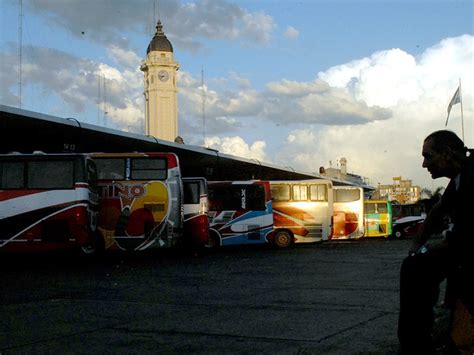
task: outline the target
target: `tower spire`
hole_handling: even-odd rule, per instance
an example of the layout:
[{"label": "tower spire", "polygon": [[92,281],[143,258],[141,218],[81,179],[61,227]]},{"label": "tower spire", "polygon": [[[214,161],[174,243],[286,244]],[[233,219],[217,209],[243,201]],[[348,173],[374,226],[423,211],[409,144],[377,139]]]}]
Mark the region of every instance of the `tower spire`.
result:
[{"label": "tower spire", "polygon": [[155,36],[164,36],[163,27],[160,19],[158,19],[157,24],[155,28],[156,28],[156,31]]}]

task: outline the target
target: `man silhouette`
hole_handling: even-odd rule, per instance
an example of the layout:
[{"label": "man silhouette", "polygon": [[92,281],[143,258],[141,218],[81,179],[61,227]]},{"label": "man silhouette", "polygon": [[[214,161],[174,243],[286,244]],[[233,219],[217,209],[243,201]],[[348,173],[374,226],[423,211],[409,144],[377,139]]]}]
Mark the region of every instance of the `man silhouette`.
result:
[{"label": "man silhouette", "polygon": [[[422,154],[424,159],[422,166],[429,171],[433,179],[446,176],[450,181],[441,199],[429,212],[421,230],[414,239],[408,255],[403,261],[400,273],[400,308],[398,330],[401,353],[410,353],[425,354],[434,352],[432,334],[434,319],[433,307],[437,303],[439,292],[439,284],[448,276],[447,302],[450,294],[463,295],[463,301],[472,311],[473,301],[474,261],[474,230],[471,226],[474,215],[474,164],[472,153],[455,133],[442,129],[431,134],[424,140]],[[443,232],[444,238],[442,242],[431,246],[426,244],[429,238],[442,228],[443,220],[447,215],[450,220],[450,229]]]}]

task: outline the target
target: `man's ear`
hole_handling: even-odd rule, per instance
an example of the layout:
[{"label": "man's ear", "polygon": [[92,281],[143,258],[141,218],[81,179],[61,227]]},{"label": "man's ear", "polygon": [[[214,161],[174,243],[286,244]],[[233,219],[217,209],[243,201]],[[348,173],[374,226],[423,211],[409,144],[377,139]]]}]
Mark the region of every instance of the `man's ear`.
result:
[{"label": "man's ear", "polygon": [[444,150],[443,151],[444,156],[448,159],[450,160],[454,159],[455,155],[451,147],[446,146]]}]

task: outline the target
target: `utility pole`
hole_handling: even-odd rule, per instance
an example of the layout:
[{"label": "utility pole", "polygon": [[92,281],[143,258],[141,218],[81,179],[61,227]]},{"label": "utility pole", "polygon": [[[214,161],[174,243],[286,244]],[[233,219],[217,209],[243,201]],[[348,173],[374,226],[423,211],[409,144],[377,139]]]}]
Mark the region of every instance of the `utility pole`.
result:
[{"label": "utility pole", "polygon": [[19,25],[18,29],[19,49],[19,78],[18,87],[19,105],[20,110],[22,107],[22,30],[23,8],[23,4],[22,0],[19,0],[19,19],[18,17]]},{"label": "utility pole", "polygon": [[202,105],[202,114],[203,134],[203,147],[205,147],[206,130],[205,117],[205,103],[206,97],[205,93],[204,80],[204,71],[202,68],[201,73],[201,85]]}]

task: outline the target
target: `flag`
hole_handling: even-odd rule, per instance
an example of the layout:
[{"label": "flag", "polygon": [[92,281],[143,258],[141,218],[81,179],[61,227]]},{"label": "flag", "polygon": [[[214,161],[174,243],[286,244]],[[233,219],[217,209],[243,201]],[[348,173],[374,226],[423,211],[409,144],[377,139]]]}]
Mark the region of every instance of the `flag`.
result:
[{"label": "flag", "polygon": [[449,103],[447,110],[447,117],[445,126],[447,126],[447,125],[449,118],[450,113],[452,106],[456,104],[461,102],[461,95],[460,86],[458,86],[458,87],[450,102]]}]

